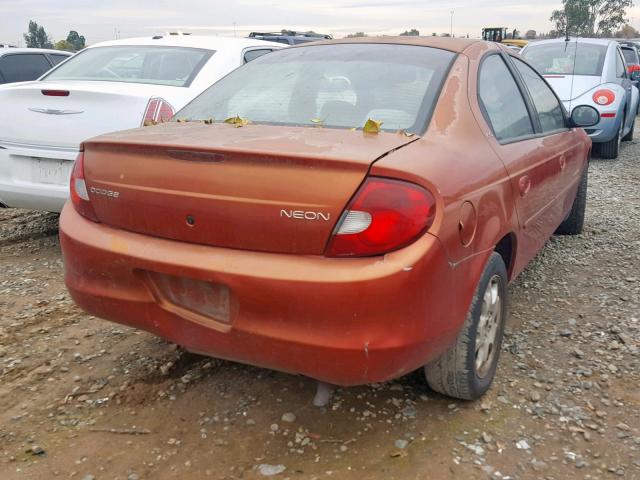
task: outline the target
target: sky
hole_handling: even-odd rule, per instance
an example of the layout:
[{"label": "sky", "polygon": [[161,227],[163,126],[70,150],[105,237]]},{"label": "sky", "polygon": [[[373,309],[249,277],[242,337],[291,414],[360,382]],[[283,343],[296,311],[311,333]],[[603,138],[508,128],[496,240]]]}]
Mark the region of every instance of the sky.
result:
[{"label": "sky", "polygon": [[[373,35],[378,34],[396,35],[405,30],[416,28],[424,35],[449,32],[453,13],[453,31],[456,36],[478,37],[483,26],[503,26],[523,32],[530,29],[545,33],[552,28],[549,18],[552,11],[561,5],[561,0],[477,0],[473,1],[407,0],[56,0],[0,0],[0,43],[7,42],[23,46],[22,36],[31,19],[44,26],[53,41],[65,38],[69,30],[75,30],[86,37],[89,44],[120,37],[144,36],[178,30],[201,34],[246,36],[248,32],[256,30],[279,30],[283,28],[315,31],[341,37],[354,32],[363,31]],[[640,7],[635,7],[628,12],[632,25],[640,29]]]}]

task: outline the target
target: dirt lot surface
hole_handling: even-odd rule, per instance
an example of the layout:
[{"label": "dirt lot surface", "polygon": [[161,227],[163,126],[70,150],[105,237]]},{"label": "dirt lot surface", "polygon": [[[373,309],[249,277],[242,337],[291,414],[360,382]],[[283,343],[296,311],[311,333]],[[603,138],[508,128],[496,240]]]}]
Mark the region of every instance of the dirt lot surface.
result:
[{"label": "dirt lot surface", "polygon": [[552,239],[526,272],[511,285],[512,312],[496,384],[482,401],[466,403],[445,398],[427,390],[420,371],[390,384],[336,390],[327,409],[312,406],[315,383],[308,379],[192,355],[151,335],[87,316],[75,306],[64,289],[56,215],[15,210],[0,210],[0,479],[254,479],[261,478],[320,479],[579,478],[583,479],[640,478],[640,144],[627,144],[619,161],[593,159],[590,168],[588,214],[584,235]]}]

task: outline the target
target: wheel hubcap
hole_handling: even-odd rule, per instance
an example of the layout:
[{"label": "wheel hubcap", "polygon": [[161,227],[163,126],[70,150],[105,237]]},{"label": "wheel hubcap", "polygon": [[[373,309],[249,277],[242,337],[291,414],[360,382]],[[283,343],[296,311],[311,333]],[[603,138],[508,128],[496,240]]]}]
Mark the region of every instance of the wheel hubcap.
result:
[{"label": "wheel hubcap", "polygon": [[497,352],[497,333],[502,320],[502,300],[500,294],[500,284],[501,280],[498,275],[494,275],[489,282],[484,294],[480,317],[477,328],[475,346],[475,367],[477,376],[483,378],[488,374],[490,370]]}]

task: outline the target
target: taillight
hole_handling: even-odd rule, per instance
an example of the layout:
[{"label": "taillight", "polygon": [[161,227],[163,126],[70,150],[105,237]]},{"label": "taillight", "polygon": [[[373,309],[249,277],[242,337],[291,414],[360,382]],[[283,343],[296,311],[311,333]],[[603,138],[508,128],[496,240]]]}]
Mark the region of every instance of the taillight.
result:
[{"label": "taillight", "polygon": [[635,71],[640,71],[640,65],[636,64],[634,64],[628,66],[628,73],[630,74],[634,72]]},{"label": "taillight", "polygon": [[95,213],[89,197],[84,175],[84,152],[81,150],[77,156],[71,176],[70,187],[70,197],[73,205],[78,213],[90,220],[97,222],[99,221]]},{"label": "taillight", "polygon": [[593,101],[597,104],[601,106],[606,106],[612,104],[615,100],[615,94],[613,91],[606,89],[596,91],[593,95]]},{"label": "taillight", "polygon": [[431,193],[420,186],[402,181],[383,178],[370,177],[365,182],[343,214],[333,234],[327,253],[331,257],[355,257],[381,255],[401,248],[413,242],[431,226],[435,217],[435,199]]},{"label": "taillight", "polygon": [[142,126],[156,123],[160,123],[168,121],[172,118],[175,113],[175,111],[171,105],[165,100],[158,97],[154,97],[149,100],[142,122]]},{"label": "taillight", "polygon": [[46,90],[41,90],[41,93],[46,96],[66,97],[70,95],[70,92],[66,90],[48,90],[44,89]]}]

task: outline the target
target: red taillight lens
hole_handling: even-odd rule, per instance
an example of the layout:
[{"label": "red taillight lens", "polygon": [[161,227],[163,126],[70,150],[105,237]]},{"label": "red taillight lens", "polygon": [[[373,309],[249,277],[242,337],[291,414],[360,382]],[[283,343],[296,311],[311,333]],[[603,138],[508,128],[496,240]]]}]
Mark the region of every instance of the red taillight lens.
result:
[{"label": "red taillight lens", "polygon": [[99,221],[92,206],[85,181],[84,174],[84,153],[81,149],[75,162],[71,177],[70,186],[70,197],[76,211],[88,219],[97,222]]},{"label": "red taillight lens", "polygon": [[606,89],[596,91],[593,95],[593,101],[597,104],[601,106],[606,106],[612,104],[615,100],[615,94],[613,91]]},{"label": "red taillight lens", "polygon": [[327,254],[331,257],[355,257],[381,255],[401,248],[413,242],[432,225],[435,217],[435,199],[431,193],[418,185],[391,179],[371,177],[367,179],[341,217],[330,243]]},{"label": "red taillight lens", "polygon": [[634,72],[635,71],[640,71],[640,65],[636,64],[634,64],[628,66],[628,71],[630,74]]},{"label": "red taillight lens", "polygon": [[155,123],[160,123],[168,121],[172,118],[175,113],[175,111],[169,103],[163,99],[158,97],[154,97],[149,100],[143,119],[142,124],[143,126]]}]

